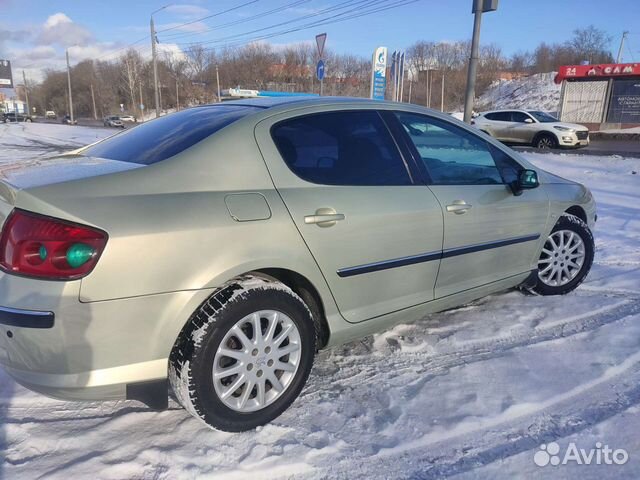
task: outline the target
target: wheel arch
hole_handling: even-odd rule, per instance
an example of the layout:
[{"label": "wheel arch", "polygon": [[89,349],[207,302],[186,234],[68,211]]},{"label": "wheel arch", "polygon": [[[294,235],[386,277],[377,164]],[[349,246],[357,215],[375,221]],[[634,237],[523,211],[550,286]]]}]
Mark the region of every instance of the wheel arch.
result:
[{"label": "wheel arch", "polygon": [[302,275],[292,270],[281,268],[264,268],[247,273],[252,274],[263,274],[273,278],[291,288],[309,307],[312,313],[316,330],[317,344],[318,349],[323,348],[328,342],[330,334],[330,328],[327,320],[324,306],[321,295],[312,282]]},{"label": "wheel arch", "polygon": [[574,206],[569,207],[564,213],[572,215],[579,218],[581,220],[586,223],[588,223],[588,219],[585,210],[581,207],[577,205],[572,205]]},{"label": "wheel arch", "polygon": [[541,137],[548,136],[552,137],[557,143],[558,141],[558,137],[552,132],[548,130],[544,130],[537,132],[534,136],[532,142],[533,145],[535,145]]}]

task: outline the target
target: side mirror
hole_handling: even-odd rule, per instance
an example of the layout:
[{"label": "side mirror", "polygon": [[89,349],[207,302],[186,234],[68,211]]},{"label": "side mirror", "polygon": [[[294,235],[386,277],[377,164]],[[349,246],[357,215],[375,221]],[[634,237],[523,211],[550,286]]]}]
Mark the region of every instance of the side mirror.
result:
[{"label": "side mirror", "polygon": [[517,181],[512,182],[511,187],[514,195],[518,196],[522,194],[523,190],[536,188],[539,186],[539,182],[536,170],[524,169],[519,172]]},{"label": "side mirror", "polygon": [[534,122],[533,121],[531,118],[526,118],[524,121],[524,123],[530,124]]}]

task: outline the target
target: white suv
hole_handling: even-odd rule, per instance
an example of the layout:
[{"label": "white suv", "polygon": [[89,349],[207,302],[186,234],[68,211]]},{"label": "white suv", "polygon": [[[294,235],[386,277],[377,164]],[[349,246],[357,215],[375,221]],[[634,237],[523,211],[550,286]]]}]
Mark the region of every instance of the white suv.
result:
[{"label": "white suv", "polygon": [[503,142],[510,143],[528,144],[534,147],[544,149],[563,147],[570,147],[577,148],[589,146],[589,132],[587,128],[581,125],[562,122],[547,113],[540,111],[510,110],[496,110],[479,114],[471,123],[485,133]]}]

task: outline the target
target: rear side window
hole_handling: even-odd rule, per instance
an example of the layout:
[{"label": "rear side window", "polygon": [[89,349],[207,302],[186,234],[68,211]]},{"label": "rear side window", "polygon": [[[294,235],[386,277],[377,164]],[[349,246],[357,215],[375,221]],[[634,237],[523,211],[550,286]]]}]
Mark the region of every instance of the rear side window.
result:
[{"label": "rear side window", "polygon": [[495,121],[511,121],[511,116],[509,112],[495,112],[491,113],[485,114],[485,118]]},{"label": "rear side window", "polygon": [[313,183],[329,185],[352,185],[356,186],[375,185],[407,185],[412,183],[407,170],[394,141],[378,113],[374,111],[348,111],[315,114],[284,121],[272,127],[272,137],[282,157],[292,171],[302,179]]},{"label": "rear side window", "polygon": [[188,109],[145,123],[116,135],[85,149],[82,153],[86,155],[146,165],[152,164],[169,158],[185,150],[228,125],[245,116],[258,111],[258,107],[235,105],[216,105]]}]

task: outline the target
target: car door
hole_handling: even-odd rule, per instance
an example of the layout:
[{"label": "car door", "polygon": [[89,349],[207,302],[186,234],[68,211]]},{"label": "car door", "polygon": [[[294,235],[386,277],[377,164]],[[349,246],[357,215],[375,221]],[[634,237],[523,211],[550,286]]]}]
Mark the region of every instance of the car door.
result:
[{"label": "car door", "polygon": [[[436,298],[442,297],[503,279],[529,271],[536,254],[540,238],[549,213],[549,201],[543,189],[529,190],[515,196],[508,184],[516,179],[522,167],[501,148],[495,146],[468,130],[442,119],[414,113],[396,112],[396,117],[403,126],[411,124],[414,129],[403,128],[414,149],[414,154],[424,169],[425,178],[443,208],[444,224],[443,256],[435,289]],[[423,122],[423,127],[416,129],[417,122]]]},{"label": "car door", "polygon": [[508,128],[508,136],[511,142],[522,143],[531,143],[536,132],[537,128],[536,121],[527,113],[519,111],[511,111],[511,121]]},{"label": "car door", "polygon": [[257,125],[255,131],[257,141],[275,185],[294,222],[325,278],[341,313],[347,321],[358,322],[432,300],[442,250],[443,216],[438,201],[430,190],[414,183],[410,169],[380,114],[375,109],[337,110],[333,107],[315,107],[296,114],[287,113],[270,117]]},{"label": "car door", "polygon": [[486,121],[486,127],[482,129],[487,131],[492,137],[505,142],[507,133],[506,129],[510,122],[510,116],[508,112],[491,112],[484,115]]}]

